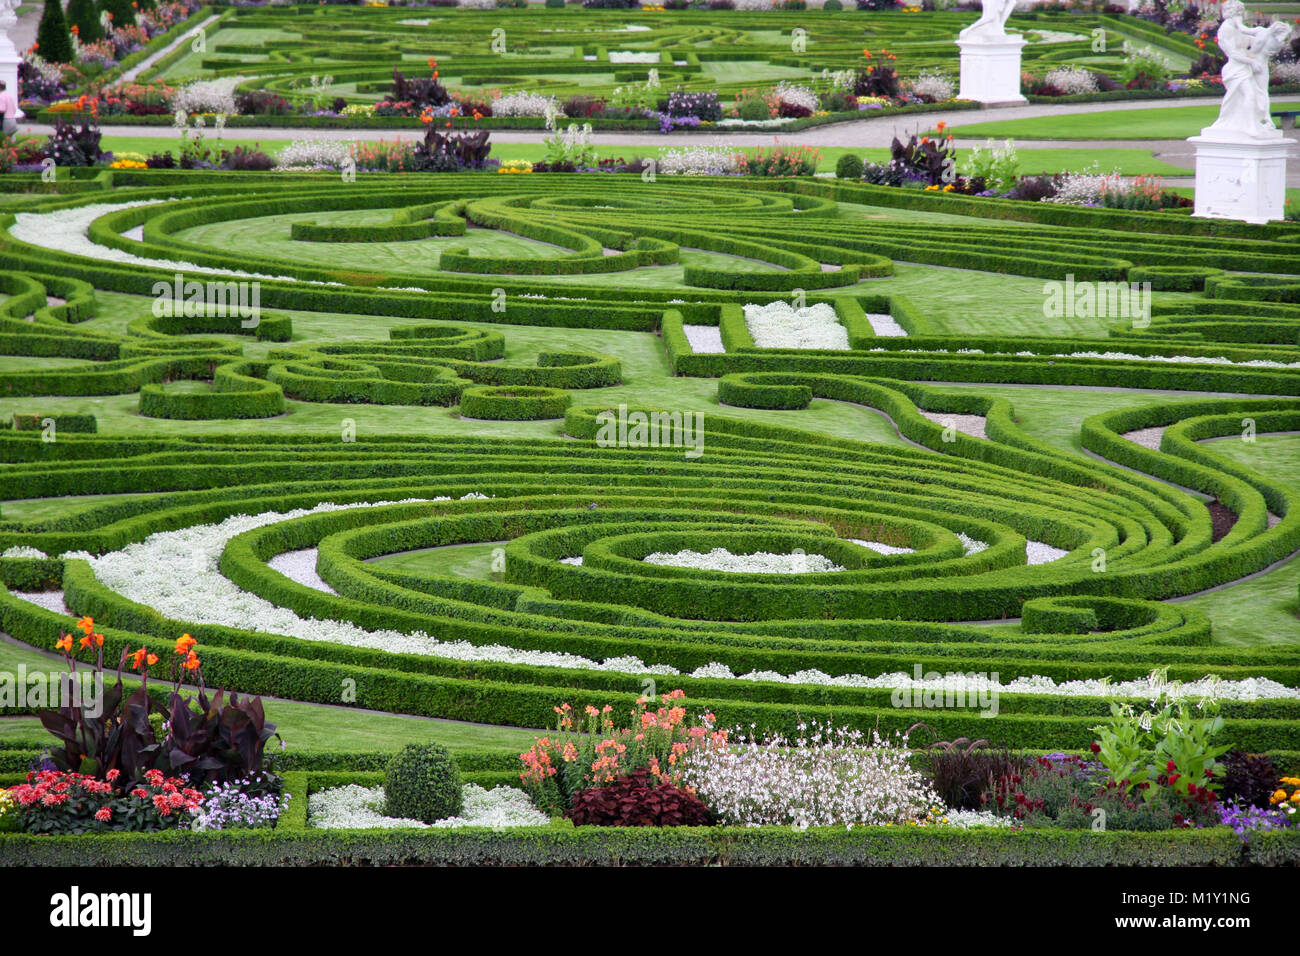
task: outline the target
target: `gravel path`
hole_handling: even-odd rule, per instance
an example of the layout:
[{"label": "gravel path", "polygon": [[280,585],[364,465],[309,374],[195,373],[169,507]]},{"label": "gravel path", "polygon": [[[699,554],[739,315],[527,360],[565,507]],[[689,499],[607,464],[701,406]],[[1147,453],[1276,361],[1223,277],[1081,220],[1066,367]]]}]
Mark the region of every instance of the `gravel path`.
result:
[{"label": "gravel path", "polygon": [[1163,434],[1165,430],[1165,426],[1154,427],[1136,430],[1123,434],[1123,437],[1143,447],[1153,450],[1159,451]]},{"label": "gravel path", "polygon": [[923,416],[944,427],[954,427],[959,431],[974,437],[983,439],[987,438],[985,431],[986,420],[983,416],[933,412],[922,409],[917,409]]},{"label": "gravel path", "polygon": [[159,60],[169,54],[182,44],[190,43],[196,32],[207,27],[220,18],[216,15],[212,15],[199,23],[166,46],[150,55],[122,74],[121,80],[125,82],[132,82]]}]

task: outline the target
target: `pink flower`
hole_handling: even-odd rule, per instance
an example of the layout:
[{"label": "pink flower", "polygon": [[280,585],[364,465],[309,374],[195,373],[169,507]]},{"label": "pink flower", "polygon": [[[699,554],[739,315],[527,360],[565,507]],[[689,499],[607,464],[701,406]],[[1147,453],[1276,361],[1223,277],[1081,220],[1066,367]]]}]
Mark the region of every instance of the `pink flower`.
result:
[{"label": "pink flower", "polygon": [[104,806],[94,814],[95,819],[102,822],[107,822],[111,819],[112,813],[111,809],[107,806]]}]

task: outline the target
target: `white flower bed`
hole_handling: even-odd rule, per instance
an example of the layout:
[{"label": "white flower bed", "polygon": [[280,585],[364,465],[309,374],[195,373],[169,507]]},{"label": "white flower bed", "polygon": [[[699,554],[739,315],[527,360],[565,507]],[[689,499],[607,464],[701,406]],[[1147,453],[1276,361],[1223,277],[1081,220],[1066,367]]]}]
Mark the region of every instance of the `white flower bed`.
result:
[{"label": "white flower bed", "polygon": [[[146,200],[115,203],[97,203],[42,213],[17,213],[9,232],[13,237],[36,246],[100,261],[124,263],[164,269],[170,272],[192,272],[290,282],[306,281],[287,276],[268,275],[193,264],[188,262],[139,256],[114,248],[97,244],[88,238],[87,231],[94,220],[109,213],[136,207],[158,205],[174,200]],[[341,283],[332,282],[311,284],[336,285]]]},{"label": "white flower bed", "polygon": [[883,555],[894,555],[911,553],[915,553],[915,549],[906,547],[893,546],[879,542],[860,539],[848,539],[854,543],[874,551]]},{"label": "white flower bed", "polygon": [[502,95],[494,99],[491,105],[494,116],[534,117],[544,117],[551,115],[559,118],[564,116],[555,97],[521,91]]},{"label": "white flower bed", "polygon": [[906,337],[908,333],[890,314],[866,313],[866,317],[873,330],[874,334],[881,337]]},{"label": "white flower bed", "polygon": [[[463,641],[441,642],[422,632],[366,631],[346,621],[306,619],[239,588],[219,573],[216,565],[227,542],[241,532],[308,514],[351,507],[379,507],[386,502],[353,505],[321,504],[312,509],[234,516],[216,525],[203,525],[155,534],[124,549],[97,557],[85,552],[69,552],[60,557],[87,560],[99,580],[110,589],[170,617],[321,641],[471,661],[491,661],[632,674],[678,675],[682,672],[669,665],[648,665],[634,656],[613,657],[598,661],[567,653],[520,650],[500,645],[474,645]],[[867,688],[926,687],[903,672],[871,676],[853,674],[832,676],[813,668],[786,675],[771,671],[754,671],[738,676],[724,663],[712,662],[696,669],[690,676]],[[997,686],[1000,692],[1082,696],[1149,697],[1150,680],[1118,682],[1095,680],[1055,683],[1052,679],[1036,675]],[[1261,677],[1222,682],[1206,679],[1182,685],[1178,692],[1187,697],[1213,696],[1226,699],[1300,698],[1300,691]],[[968,676],[955,674],[933,684],[938,689],[972,689]],[[45,596],[28,595],[24,598],[39,604],[62,592],[45,592]]]},{"label": "white flower bed", "polygon": [[989,811],[946,810],[937,824],[942,826],[962,828],[983,827],[1010,827],[1013,823],[1012,818],[999,816]]},{"label": "white flower bed", "polygon": [[[896,350],[903,354],[963,354],[997,356],[1015,355],[1019,357],[1074,358],[1098,359],[1112,361],[1137,361],[1194,364],[1222,366],[1292,369],[1300,368],[1300,362],[1285,363],[1272,360],[1258,360],[1234,361],[1224,356],[1146,355],[1115,351],[1107,352],[1085,351],[1066,353],[1038,353],[1028,350],[1023,350],[1012,353],[994,351],[990,352],[980,349],[959,349],[954,352],[944,348],[934,349],[908,349]],[[867,350],[873,352],[889,351],[881,346]]]},{"label": "white flower bed", "polygon": [[724,147],[696,146],[662,150],[656,164],[657,172],[669,175],[726,175],[735,171],[737,160],[737,154],[734,150]]},{"label": "white flower bed", "polygon": [[776,554],[762,551],[749,554],[735,554],[724,548],[715,548],[706,554],[687,549],[674,553],[655,552],[644,557],[645,562],[658,565],[738,573],[789,574],[835,572],[846,570],[823,555],[798,553]]},{"label": "white flower bed", "polygon": [[683,324],[683,331],[694,353],[701,354],[716,354],[726,352],[722,341],[720,326],[704,326]]},{"label": "white flower bed", "polygon": [[549,818],[533,806],[526,793],[516,788],[501,786],[488,790],[473,784],[465,784],[462,791],[464,803],[462,814],[427,824],[417,820],[385,816],[382,812],[385,800],[383,787],[365,787],[353,784],[311,794],[308,799],[308,823],[311,827],[327,829],[416,828],[500,827],[549,826]]},{"label": "white flower bed", "polygon": [[462,8],[468,9],[489,10],[493,10],[497,9],[497,5],[496,0],[459,0],[458,5]]},{"label": "white flower bed", "polygon": [[744,309],[746,324],[757,348],[848,350],[849,346],[847,331],[839,322],[832,306],[823,302],[795,310],[783,299],[765,305],[745,304]]},{"label": "white flower bed", "polygon": [[0,557],[9,558],[20,558],[43,559],[49,557],[46,553],[34,547],[18,545],[7,548]]},{"label": "white flower bed", "polygon": [[988,543],[970,537],[964,533],[958,531],[957,535],[963,546],[965,556],[970,556],[981,552],[989,547]]},{"label": "white flower bed", "polygon": [[1026,547],[1027,565],[1035,565],[1053,562],[1067,555],[1068,551],[1050,545],[1044,542],[1032,541],[1026,541]]},{"label": "white flower bed", "polygon": [[235,102],[235,89],[247,77],[237,76],[205,80],[197,80],[176,89],[169,106],[174,111],[182,111],[189,113],[238,114],[238,109]]},{"label": "white flower bed", "polygon": [[609,51],[608,56],[609,62],[614,63],[647,64],[659,63],[661,59],[661,54],[655,51]]},{"label": "white flower bed", "polygon": [[272,557],[267,563],[270,568],[302,585],[331,594],[338,593],[317,574],[316,567],[318,548],[309,548],[300,550],[280,553]]}]

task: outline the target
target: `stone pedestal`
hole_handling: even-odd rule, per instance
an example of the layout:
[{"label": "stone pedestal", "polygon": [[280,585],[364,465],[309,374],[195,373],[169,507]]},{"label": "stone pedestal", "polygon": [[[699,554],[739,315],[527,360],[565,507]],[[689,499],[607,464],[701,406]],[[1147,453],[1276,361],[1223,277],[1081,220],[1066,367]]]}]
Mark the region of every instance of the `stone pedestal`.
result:
[{"label": "stone pedestal", "polygon": [[1021,52],[1027,41],[1017,35],[986,39],[974,38],[956,40],[960,50],[960,85],[959,98],[989,104],[1024,103],[1027,99],[1020,93],[1021,71]]},{"label": "stone pedestal", "polygon": [[1199,136],[1189,138],[1196,151],[1194,216],[1231,219],[1260,224],[1284,218],[1286,182],[1286,162],[1294,143],[1280,135],[1275,139],[1234,139],[1206,130]]},{"label": "stone pedestal", "polygon": [[[16,25],[17,19],[12,10],[4,10],[0,15],[0,80],[4,80],[7,90],[12,94],[16,105],[19,98],[18,65],[21,61],[21,55],[10,38],[10,33]],[[21,120],[25,116],[19,105],[14,119]]]}]

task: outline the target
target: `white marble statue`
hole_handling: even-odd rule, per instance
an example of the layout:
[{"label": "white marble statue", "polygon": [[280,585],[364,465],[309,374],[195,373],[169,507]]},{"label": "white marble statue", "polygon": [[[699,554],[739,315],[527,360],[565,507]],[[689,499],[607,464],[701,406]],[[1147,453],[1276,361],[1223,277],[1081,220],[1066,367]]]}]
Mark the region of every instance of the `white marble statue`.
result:
[{"label": "white marble statue", "polygon": [[979,19],[959,32],[959,40],[995,40],[1004,39],[1008,37],[1004,26],[1017,5],[1017,0],[982,0],[982,13]]},{"label": "white marble statue", "polygon": [[1243,20],[1245,9],[1241,0],[1227,0],[1223,6],[1223,20],[1216,37],[1219,47],[1229,59],[1222,71],[1222,80],[1225,91],[1218,118],[1214,124],[1203,131],[1202,135],[1252,140],[1281,138],[1282,134],[1274,125],[1269,112],[1269,61],[1286,43],[1291,33],[1290,25],[1278,20],[1267,27],[1248,27]]}]

